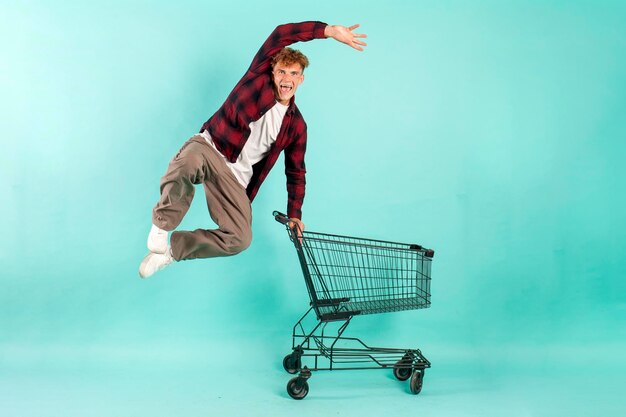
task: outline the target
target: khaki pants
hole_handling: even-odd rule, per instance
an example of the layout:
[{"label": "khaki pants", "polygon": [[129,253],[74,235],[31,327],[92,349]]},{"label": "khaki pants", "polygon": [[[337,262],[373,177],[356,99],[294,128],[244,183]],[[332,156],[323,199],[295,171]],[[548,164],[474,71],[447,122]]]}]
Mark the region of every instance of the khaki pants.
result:
[{"label": "khaki pants", "polygon": [[186,142],[171,161],[165,174],[160,181],[161,198],[153,210],[153,223],[161,229],[172,231],[178,226],[187,212],[194,195],[194,185],[203,184],[210,216],[219,228],[214,230],[177,231],[172,233],[170,240],[174,259],[179,260],[228,256],[239,253],[249,246],[252,238],[251,227],[252,216],[250,203],[245,190],[237,180],[218,152],[208,144],[202,136],[196,135]]}]

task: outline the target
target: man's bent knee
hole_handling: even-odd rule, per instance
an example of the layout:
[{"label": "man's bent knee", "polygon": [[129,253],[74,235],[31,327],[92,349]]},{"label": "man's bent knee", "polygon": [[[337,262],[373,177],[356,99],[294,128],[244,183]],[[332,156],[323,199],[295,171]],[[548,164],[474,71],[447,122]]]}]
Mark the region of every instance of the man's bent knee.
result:
[{"label": "man's bent knee", "polygon": [[237,254],[243,251],[249,247],[251,243],[251,238],[252,240],[250,233],[245,235],[237,236],[233,237],[229,244],[228,251],[233,255]]}]

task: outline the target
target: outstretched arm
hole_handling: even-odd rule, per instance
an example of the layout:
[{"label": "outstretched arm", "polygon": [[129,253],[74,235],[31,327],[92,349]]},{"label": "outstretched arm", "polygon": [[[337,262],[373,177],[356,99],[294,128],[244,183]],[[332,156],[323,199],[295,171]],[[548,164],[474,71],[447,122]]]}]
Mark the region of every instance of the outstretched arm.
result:
[{"label": "outstretched arm", "polygon": [[359,51],[363,51],[362,46],[366,46],[367,44],[358,38],[365,38],[368,36],[365,34],[357,34],[352,31],[361,25],[357,24],[349,27],[338,25],[330,25],[326,26],[324,33],[326,37],[332,38],[353,48]]}]

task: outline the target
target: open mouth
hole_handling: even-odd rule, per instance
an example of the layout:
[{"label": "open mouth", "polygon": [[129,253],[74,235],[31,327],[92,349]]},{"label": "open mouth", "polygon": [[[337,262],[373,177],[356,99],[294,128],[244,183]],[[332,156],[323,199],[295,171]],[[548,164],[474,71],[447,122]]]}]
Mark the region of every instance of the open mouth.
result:
[{"label": "open mouth", "polygon": [[286,84],[282,84],[281,82],[279,89],[281,94],[288,94],[292,91],[293,87],[292,85]]}]

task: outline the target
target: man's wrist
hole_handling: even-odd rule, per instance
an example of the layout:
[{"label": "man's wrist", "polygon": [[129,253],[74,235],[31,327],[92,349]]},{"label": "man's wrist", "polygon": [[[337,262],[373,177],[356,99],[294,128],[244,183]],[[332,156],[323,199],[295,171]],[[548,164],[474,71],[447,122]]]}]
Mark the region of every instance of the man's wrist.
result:
[{"label": "man's wrist", "polygon": [[330,38],[333,37],[334,33],[335,33],[334,26],[330,25],[327,25],[324,31],[324,36],[325,34],[326,38]]}]

